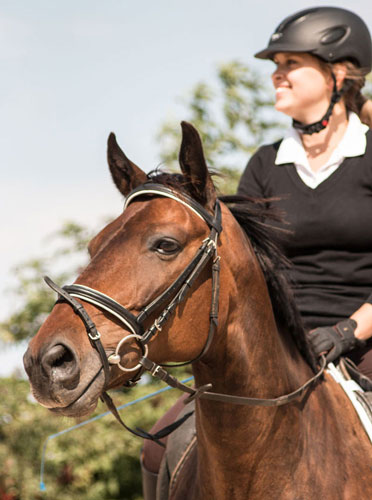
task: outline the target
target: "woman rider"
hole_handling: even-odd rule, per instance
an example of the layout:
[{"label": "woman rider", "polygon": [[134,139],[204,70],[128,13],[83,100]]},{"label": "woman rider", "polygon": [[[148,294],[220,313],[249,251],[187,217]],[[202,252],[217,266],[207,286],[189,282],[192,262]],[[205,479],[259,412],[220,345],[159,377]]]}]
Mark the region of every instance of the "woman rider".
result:
[{"label": "woman rider", "polygon": [[[365,374],[372,378],[372,340],[366,340],[372,338],[372,131],[359,120],[372,126],[372,103],[363,98],[360,91],[372,65],[372,46],[370,34],[364,22],[351,11],[330,7],[321,7],[302,11],[285,19],[274,32],[266,49],[255,55],[259,58],[273,60],[276,66],[272,79],[276,92],[276,109],[293,118],[292,126],[282,141],[263,147],[251,158],[239,184],[238,195],[260,198],[282,198],[276,203],[285,213],[286,227],[292,233],[282,245],[293,265],[290,275],[295,291],[295,297],[306,327],[311,331],[310,339],[317,353],[326,352],[329,361],[350,350],[349,355]],[[142,453],[142,467],[145,499],[155,498],[156,479],[163,453],[162,448],[150,441],[146,441]],[[183,405],[181,400],[152,428],[153,433],[175,420]]]},{"label": "woman rider", "polygon": [[372,378],[372,306],[372,131],[360,121],[372,124],[371,101],[366,101],[360,92],[372,64],[372,47],[370,34],[364,22],[355,14],[347,10],[331,7],[320,7],[301,11],[285,19],[272,35],[267,48],[257,53],[255,57],[273,60],[276,67],[272,75],[276,98],[276,109],[292,118],[292,126],[280,142],[261,147],[249,162],[238,187],[238,195],[281,199],[275,203],[285,214],[286,226],[291,232],[283,243],[284,251],[292,263],[290,278],[293,284],[296,301],[309,334],[309,339],[318,354],[325,352],[329,362],[346,352],[364,374]]}]

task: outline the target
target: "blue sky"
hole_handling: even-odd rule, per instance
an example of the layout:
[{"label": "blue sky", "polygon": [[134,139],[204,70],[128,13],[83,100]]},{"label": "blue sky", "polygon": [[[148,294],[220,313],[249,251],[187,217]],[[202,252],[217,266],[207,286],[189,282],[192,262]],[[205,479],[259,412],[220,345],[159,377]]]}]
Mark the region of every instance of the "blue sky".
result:
[{"label": "blue sky", "polygon": [[169,116],[184,119],[178,99],[186,94],[197,81],[204,80],[213,84],[218,63],[238,59],[269,74],[270,63],[253,60],[253,53],[264,47],[277,24],[287,15],[306,7],[317,5],[332,5],[350,8],[360,15],[372,30],[372,2],[368,0],[314,2],[310,1],[189,0],[185,3],[178,0],[0,0],[0,159],[1,171],[0,222],[3,236],[0,247],[0,319],[6,317],[17,304],[5,290],[12,284],[11,268],[19,262],[45,252],[45,237],[60,227],[63,221],[72,219],[91,226],[106,216],[118,214],[122,207],[121,196],[114,190],[105,161],[106,140],[110,130],[115,132],[121,145],[130,158],[147,171],[159,164],[159,149],[155,137],[160,126]]}]

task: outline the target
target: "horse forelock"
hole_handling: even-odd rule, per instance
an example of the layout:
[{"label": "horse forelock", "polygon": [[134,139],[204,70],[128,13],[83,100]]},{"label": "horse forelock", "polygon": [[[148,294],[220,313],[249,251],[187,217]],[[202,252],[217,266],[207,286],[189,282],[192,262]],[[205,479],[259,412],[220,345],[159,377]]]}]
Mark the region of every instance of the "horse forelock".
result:
[{"label": "horse forelock", "polygon": [[172,188],[178,191],[183,192],[191,196],[191,194],[188,188],[188,183],[184,175],[180,173],[171,173],[160,170],[158,167],[157,169],[150,171],[147,175],[149,182],[153,183],[162,184],[167,187]]}]

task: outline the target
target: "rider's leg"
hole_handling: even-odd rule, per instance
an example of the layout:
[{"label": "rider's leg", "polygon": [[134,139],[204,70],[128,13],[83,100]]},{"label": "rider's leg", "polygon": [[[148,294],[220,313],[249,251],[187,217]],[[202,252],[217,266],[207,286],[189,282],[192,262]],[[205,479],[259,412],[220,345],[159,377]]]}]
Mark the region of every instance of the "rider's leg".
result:
[{"label": "rider's leg", "polygon": [[[165,452],[165,449],[153,441],[149,440],[145,440],[141,455],[141,464],[142,474],[143,492],[144,500],[155,500],[156,496],[156,484],[161,462]],[[184,408],[184,401],[188,395],[183,395],[155,424],[151,429],[150,433],[154,433],[176,421],[179,414]],[[159,440],[165,444],[167,443],[167,437],[166,437]]]},{"label": "rider's leg", "polygon": [[372,380],[372,339],[369,339],[364,347],[355,349],[346,354],[346,357],[350,358],[355,364],[363,375],[367,376],[368,378]]},{"label": "rider's leg", "polygon": [[[160,464],[164,454],[165,449],[153,441],[149,440],[145,440],[142,452],[142,461],[146,469],[154,473],[159,473]],[[150,431],[151,434],[155,433],[177,420],[177,417],[184,407],[184,401],[188,395],[186,394],[181,397],[155,424]],[[167,437],[160,439],[165,445],[167,441]]]}]

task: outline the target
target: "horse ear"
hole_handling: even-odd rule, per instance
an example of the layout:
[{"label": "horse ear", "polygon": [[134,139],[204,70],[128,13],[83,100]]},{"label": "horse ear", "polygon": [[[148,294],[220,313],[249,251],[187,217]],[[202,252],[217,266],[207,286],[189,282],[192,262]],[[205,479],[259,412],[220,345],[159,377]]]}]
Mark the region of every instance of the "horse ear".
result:
[{"label": "horse ear", "polygon": [[206,164],[201,140],[198,132],[189,122],[181,121],[182,135],[182,141],[179,156],[179,160],[182,171],[185,177],[192,196],[204,206],[213,210],[216,199],[216,192]]},{"label": "horse ear", "polygon": [[141,169],[128,159],[117,143],[116,138],[114,133],[110,133],[108,140],[107,159],[112,177],[115,184],[121,193],[125,196],[136,187],[144,183],[147,179],[147,175]]}]

